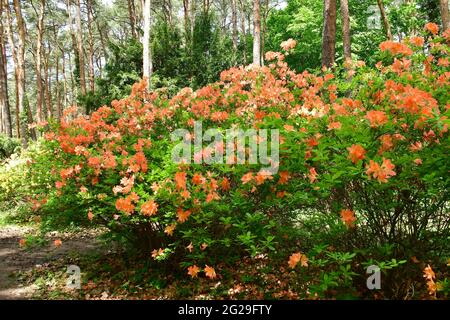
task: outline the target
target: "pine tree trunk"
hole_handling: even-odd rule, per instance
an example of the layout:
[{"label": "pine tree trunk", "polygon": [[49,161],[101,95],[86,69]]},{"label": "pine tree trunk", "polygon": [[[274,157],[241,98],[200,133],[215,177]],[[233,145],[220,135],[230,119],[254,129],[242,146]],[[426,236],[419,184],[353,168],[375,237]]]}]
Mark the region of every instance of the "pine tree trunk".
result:
[{"label": "pine tree trunk", "polygon": [[94,42],[92,28],[93,17],[92,12],[92,0],[87,0],[88,20],[88,45],[89,67],[89,72],[90,90],[91,92],[95,92],[95,84],[94,63]]},{"label": "pine tree trunk", "polygon": [[17,84],[18,98],[19,124],[21,135],[22,146],[25,148],[28,146],[28,136],[27,131],[28,121],[25,103],[25,37],[26,39],[25,23],[23,19],[21,5],[19,0],[14,0],[13,2],[16,15],[17,26],[19,31],[17,53]]},{"label": "pine tree trunk", "polygon": [[241,17],[241,41],[243,45],[243,58],[244,64],[247,64],[247,46],[246,27],[245,23],[246,21],[245,8],[244,4],[244,0],[238,0],[240,1]]},{"label": "pine tree trunk", "polygon": [[253,64],[259,66],[261,66],[261,30],[260,9],[260,0],[254,0],[254,6],[253,10],[254,14],[254,26],[253,37],[254,35],[253,44]]},{"label": "pine tree trunk", "polygon": [[331,67],[335,61],[336,30],[336,18],[337,12],[336,0],[324,0],[324,23],[322,41],[322,65],[327,67]]},{"label": "pine tree trunk", "polygon": [[3,28],[3,0],[0,0],[0,110],[2,114],[1,123],[2,121],[2,131],[6,133],[10,137],[12,137],[12,124],[10,108],[8,92],[7,66],[7,62],[5,46]]},{"label": "pine tree trunk", "polygon": [[378,6],[379,7],[382,20],[387,39],[391,41],[393,40],[393,38],[389,21],[387,16],[386,13],[383,2],[382,0],[377,0]]},{"label": "pine tree trunk", "polygon": [[37,121],[42,121],[46,118],[43,112],[43,93],[42,74],[41,69],[42,61],[41,56],[42,58],[42,43],[44,24],[44,16],[45,0],[41,0],[39,13],[37,27],[37,31],[36,50],[35,55],[36,63],[36,76],[37,94],[36,111]]},{"label": "pine tree trunk", "polygon": [[45,98],[46,106],[47,118],[49,118],[53,117],[53,109],[51,93],[51,88],[50,65],[49,61],[51,52],[50,45],[48,48],[48,52],[43,51],[45,56],[44,61],[44,70],[45,88],[44,86]]},{"label": "pine tree trunk", "polygon": [[232,34],[233,48],[235,52],[236,53],[238,45],[238,36],[237,17],[237,6],[236,1],[238,0],[231,0],[232,8]]},{"label": "pine tree trunk", "polygon": [[183,0],[183,9],[184,23],[184,27],[186,43],[188,44],[190,43],[191,35],[191,25],[189,7],[189,0]]},{"label": "pine tree trunk", "polygon": [[351,61],[352,60],[351,49],[351,45],[350,24],[350,19],[349,15],[348,0],[340,0],[341,15],[342,21],[343,44],[344,53],[344,57],[346,61],[350,60]]},{"label": "pine tree trunk", "polygon": [[440,0],[440,8],[442,21],[443,29],[446,30],[450,28],[450,23],[449,8],[449,4],[448,0]]},{"label": "pine tree trunk", "polygon": [[137,39],[136,24],[136,18],[134,8],[134,0],[127,0],[129,17],[131,29],[131,34],[134,39]]},{"label": "pine tree trunk", "polygon": [[79,67],[80,87],[81,93],[83,96],[87,94],[86,79],[85,72],[84,51],[82,30],[81,13],[81,7],[80,0],[76,0],[76,14],[77,36],[77,41],[78,53]]}]

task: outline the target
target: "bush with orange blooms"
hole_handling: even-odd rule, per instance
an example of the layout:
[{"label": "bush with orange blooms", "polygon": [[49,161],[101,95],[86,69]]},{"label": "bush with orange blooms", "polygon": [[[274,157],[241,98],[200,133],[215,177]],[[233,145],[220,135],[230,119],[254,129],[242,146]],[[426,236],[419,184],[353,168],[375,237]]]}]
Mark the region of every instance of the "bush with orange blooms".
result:
[{"label": "bush with orange blooms", "polygon": [[[171,261],[180,265],[187,276],[220,277],[222,269],[247,255],[254,257],[264,253],[283,262],[284,268],[301,265],[304,270],[318,264],[311,251],[315,245],[323,244],[339,251],[369,250],[369,257],[385,259],[375,251],[387,244],[394,247],[390,254],[397,258],[418,257],[435,250],[449,251],[448,242],[435,239],[448,239],[450,220],[448,212],[450,178],[448,153],[450,101],[450,70],[448,60],[450,30],[440,35],[428,24],[423,37],[405,38],[402,43],[386,42],[381,44],[376,67],[359,62],[314,74],[307,72],[297,73],[289,68],[282,53],[268,52],[266,67],[233,68],[222,73],[219,81],[196,91],[186,88],[170,99],[147,91],[145,81],[135,84],[129,97],[100,108],[88,117],[68,115],[45,134],[47,149],[52,154],[46,160],[54,180],[54,187],[49,194],[50,215],[64,215],[67,211],[75,219],[106,226],[154,259]],[[171,157],[176,142],[171,141],[171,132],[180,128],[189,130],[185,140],[194,141],[194,121],[202,121],[203,129],[216,128],[221,131],[231,128],[278,129],[280,133],[279,168],[273,175],[260,171],[262,164],[176,164]],[[194,150],[194,158],[201,159],[215,150]],[[68,198],[76,207],[66,211]],[[283,43],[288,50],[296,43]]]}]

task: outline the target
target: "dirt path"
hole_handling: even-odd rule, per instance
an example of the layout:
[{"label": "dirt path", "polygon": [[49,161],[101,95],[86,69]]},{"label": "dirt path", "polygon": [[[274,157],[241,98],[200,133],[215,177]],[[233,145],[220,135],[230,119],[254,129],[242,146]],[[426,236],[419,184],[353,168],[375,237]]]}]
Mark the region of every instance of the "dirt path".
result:
[{"label": "dirt path", "polygon": [[[2,226],[0,229],[0,299],[26,299],[31,298],[35,289],[33,285],[27,286],[22,285],[15,275],[21,271],[26,271],[40,266],[71,254],[76,254],[92,252],[98,249],[100,245],[96,240],[97,232],[85,232],[78,234],[63,234],[53,233],[49,235],[49,243],[43,246],[39,246],[29,249],[24,249],[19,246],[19,241],[32,230],[28,227],[16,226]],[[53,242],[54,239],[62,239],[62,246],[56,247]]]}]

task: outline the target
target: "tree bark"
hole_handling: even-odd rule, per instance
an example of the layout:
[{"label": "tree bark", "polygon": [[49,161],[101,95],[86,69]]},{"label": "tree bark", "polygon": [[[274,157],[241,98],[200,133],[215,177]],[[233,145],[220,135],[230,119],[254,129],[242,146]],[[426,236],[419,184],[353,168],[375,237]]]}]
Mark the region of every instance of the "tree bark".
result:
[{"label": "tree bark", "polygon": [[89,74],[90,90],[91,92],[95,92],[95,84],[94,63],[94,42],[92,28],[93,19],[92,8],[92,0],[87,0],[88,32],[88,45],[89,67]]},{"label": "tree bark", "polygon": [[254,35],[253,44],[253,64],[259,66],[261,66],[261,31],[260,10],[260,0],[254,0],[254,5],[253,9],[254,15],[254,26],[253,37]]},{"label": "tree bark", "polygon": [[44,87],[45,99],[47,118],[49,118],[53,117],[53,109],[51,93],[51,87],[50,66],[49,59],[50,61],[51,49],[49,44],[48,48],[48,52],[45,52],[45,47],[44,50],[44,73],[45,85]]},{"label": "tree bark", "polygon": [[3,2],[4,1],[0,0],[0,110],[2,115],[1,119],[2,125],[2,131],[6,133],[10,137],[12,137],[12,123],[10,109],[9,99],[8,95],[7,62],[5,46],[3,28]]},{"label": "tree bark", "polygon": [[8,42],[13,60],[14,67],[15,89],[15,110],[16,118],[15,116],[16,133],[18,138],[20,138],[21,134],[20,126],[19,111],[18,76],[18,69],[17,54],[13,36],[12,31],[13,27],[12,26],[12,16],[10,7],[8,2],[5,0],[4,4],[5,4],[6,11],[5,9],[7,21],[5,27],[8,38]]},{"label": "tree bark", "polygon": [[18,98],[18,105],[20,128],[22,145],[25,149],[28,145],[27,122],[27,115],[25,103],[25,43],[26,33],[25,24],[22,13],[21,4],[19,0],[14,0],[13,2],[16,15],[16,19],[19,33],[18,39],[17,56],[17,76]]},{"label": "tree bark", "polygon": [[442,21],[443,29],[444,31],[450,28],[449,6],[448,0],[440,0],[440,8]]},{"label": "tree bark", "polygon": [[235,52],[236,53],[238,45],[238,35],[237,16],[237,0],[231,0],[232,16],[232,34],[233,48]]},{"label": "tree bark", "polygon": [[184,27],[186,43],[188,44],[190,42],[191,36],[191,25],[189,7],[189,0],[183,0],[183,7],[184,23]]},{"label": "tree bark", "polygon": [[136,24],[136,16],[135,11],[134,0],[127,0],[129,16],[130,23],[131,29],[131,34],[134,39],[137,39]]},{"label": "tree bark", "polygon": [[387,16],[386,13],[383,2],[382,0],[377,0],[378,6],[380,10],[381,17],[386,35],[387,39],[391,41],[393,40],[393,38],[389,21]]},{"label": "tree bark", "polygon": [[246,16],[245,11],[244,0],[238,0],[240,1],[241,17],[241,41],[243,45],[243,60],[245,65],[247,62],[247,44],[246,39],[247,41],[246,30],[246,24],[245,26],[246,20]]},{"label": "tree bark", "polygon": [[83,37],[82,32],[81,11],[81,7],[80,0],[76,0],[76,14],[77,36],[77,41],[78,53],[79,67],[80,87],[81,93],[82,95],[86,95],[87,91],[86,82],[85,69],[84,54]]},{"label": "tree bark", "polygon": [[150,46],[151,22],[151,0],[144,0],[143,12],[144,20],[144,26],[143,49],[143,77],[147,79],[148,83],[148,87],[150,90],[152,71],[152,60]]},{"label": "tree bark", "polygon": [[350,24],[350,19],[349,15],[348,0],[340,0],[341,15],[342,21],[343,42],[344,56],[345,60],[352,60],[351,49],[351,45]]},{"label": "tree bark", "polygon": [[336,18],[337,12],[336,0],[324,0],[324,14],[323,12],[324,19],[324,23],[322,41],[322,65],[327,67],[331,67],[335,61],[336,30]]},{"label": "tree bark", "polygon": [[35,55],[36,63],[35,61],[36,67],[35,69],[36,71],[37,99],[36,106],[37,117],[37,121],[42,121],[45,119],[45,115],[43,113],[43,93],[42,74],[41,70],[42,60],[41,61],[42,53],[42,43],[44,24],[44,16],[45,0],[40,0],[40,7],[38,15],[37,31],[36,50]]}]

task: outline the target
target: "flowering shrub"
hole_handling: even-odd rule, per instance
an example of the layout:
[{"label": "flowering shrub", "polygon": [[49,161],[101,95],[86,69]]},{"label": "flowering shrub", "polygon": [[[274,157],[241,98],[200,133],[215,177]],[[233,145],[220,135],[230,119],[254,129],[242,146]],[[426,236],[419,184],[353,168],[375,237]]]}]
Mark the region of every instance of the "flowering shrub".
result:
[{"label": "flowering shrub", "polygon": [[[220,277],[222,269],[247,255],[254,257],[269,253],[269,257],[283,260],[286,268],[321,266],[311,251],[319,243],[341,252],[356,250],[363,259],[383,259],[386,246],[392,245],[389,254],[396,258],[425,257],[427,253],[442,250],[448,254],[449,223],[448,206],[449,175],[448,134],[450,98],[450,71],[448,59],[450,31],[438,36],[432,26],[426,25],[426,37],[407,38],[401,43],[385,42],[380,45],[379,62],[374,68],[359,62],[315,75],[308,72],[297,73],[288,68],[282,53],[267,52],[265,67],[234,68],[221,73],[220,81],[195,91],[184,89],[170,99],[153,92],[147,92],[145,80],[135,84],[129,97],[100,108],[88,117],[76,117],[67,111],[64,119],[45,135],[54,186],[47,202],[54,205],[72,203],[77,207],[70,210],[70,217],[104,225],[157,261],[166,260],[179,263],[188,277]],[[277,171],[271,174],[261,170],[264,164],[244,163],[201,163],[174,163],[171,153],[178,142],[171,140],[171,132],[181,128],[189,130],[184,141],[194,142],[194,123],[201,120],[203,128],[217,128],[220,132],[233,127],[248,129],[278,129],[280,133],[279,162],[275,164]],[[224,149],[226,145],[218,143],[192,151],[194,159],[201,160]],[[316,284],[313,291],[321,294],[329,287]],[[344,266],[355,267],[354,252]],[[289,51],[296,43],[289,41],[282,44]],[[261,144],[264,139],[259,136],[256,143]],[[52,215],[64,214],[52,210]],[[248,151],[249,142],[242,151]]]}]

